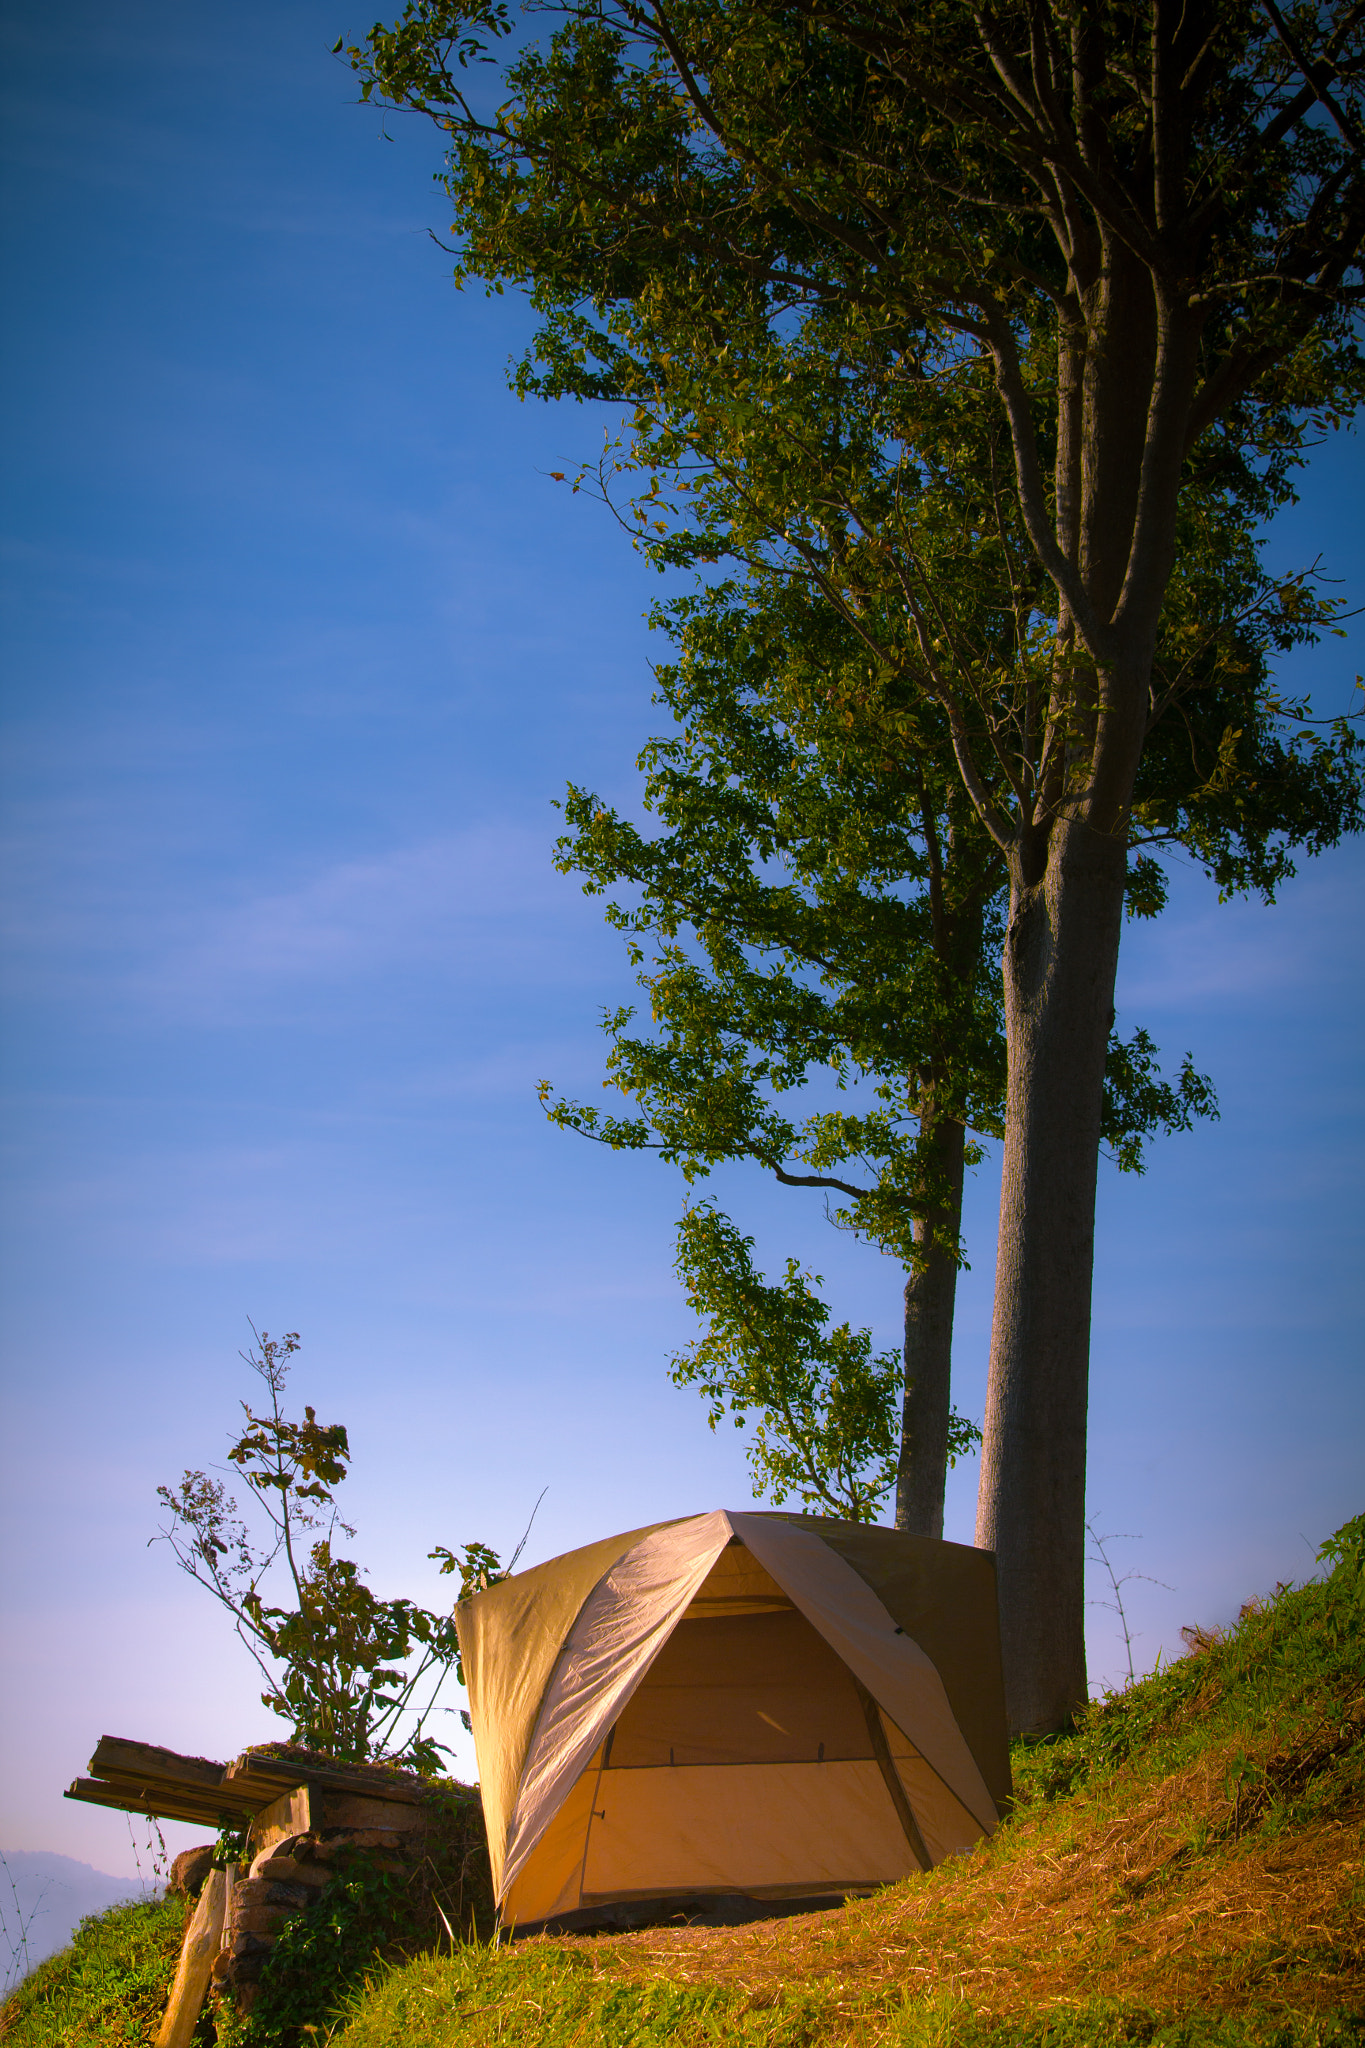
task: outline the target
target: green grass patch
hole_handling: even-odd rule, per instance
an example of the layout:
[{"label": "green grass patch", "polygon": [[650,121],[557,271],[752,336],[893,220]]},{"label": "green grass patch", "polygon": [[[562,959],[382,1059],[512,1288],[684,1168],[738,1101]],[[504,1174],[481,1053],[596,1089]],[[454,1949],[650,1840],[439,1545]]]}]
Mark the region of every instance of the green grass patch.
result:
[{"label": "green grass patch", "polygon": [[1176,2016],[1102,1997],[1088,1998],[1072,2009],[1025,2016],[981,2014],[949,1994],[913,1999],[891,1986],[861,1993],[840,1982],[787,1986],[775,1994],[718,1985],[624,1982],[596,1966],[588,1944],[571,1951],[539,1945],[522,1950],[473,1952],[454,1958],[427,1957],[376,1973],[329,2038],[339,2048],[532,2048],[824,2048],[832,2042],[877,2048],[1359,2048],[1365,2041],[1365,2020],[1338,2012],[1321,2015],[1194,2013]]},{"label": "green grass patch", "polygon": [[1249,1603],[1233,1630],[1206,1633],[1199,1651],[1090,1706],[1070,1734],[1014,1745],[1016,1813],[1093,1789],[1123,1766],[1136,1766],[1148,1780],[1169,1775],[1200,1755],[1227,1744],[1246,1748],[1228,1767],[1238,1802],[1238,1825],[1282,1826],[1314,1818],[1325,1796],[1338,1805],[1365,1796],[1365,1751],[1361,1746],[1365,1689],[1365,1515],[1347,1524],[1319,1553],[1331,1573],[1300,1587],[1283,1587],[1268,1601]]},{"label": "green grass patch", "polygon": [[181,1898],[120,1905],[82,1921],[69,1947],[40,1964],[14,1991],[0,2010],[0,2037],[8,2048],[95,2048],[95,2044],[144,2044],[154,2041],[183,1940],[186,1904]]},{"label": "green grass patch", "polygon": [[819,2023],[827,1994],[794,1990],[778,2009],[758,2009],[748,1997],[715,1986],[694,1988],[672,1983],[631,1984],[596,1969],[592,1943],[569,1949],[536,1943],[522,1949],[478,1949],[446,1958],[426,1957],[380,1972],[353,2000],[335,2039],[351,2048],[371,2048],[403,2042],[427,2044],[503,2043],[509,2048],[535,2043],[560,2048],[592,2042],[606,2048],[693,2048],[703,2043],[771,2044],[771,2048],[801,2048],[819,2038]]}]

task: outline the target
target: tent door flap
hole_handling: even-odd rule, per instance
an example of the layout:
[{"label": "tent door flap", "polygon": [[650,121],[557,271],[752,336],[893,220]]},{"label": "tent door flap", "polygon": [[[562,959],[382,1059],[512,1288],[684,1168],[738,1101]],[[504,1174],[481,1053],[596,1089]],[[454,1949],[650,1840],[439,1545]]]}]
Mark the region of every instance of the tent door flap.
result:
[{"label": "tent door flap", "polygon": [[861,1701],[873,1754],[910,1847],[923,1871],[928,1871],[932,1864],[889,1747],[882,1721],[880,1708],[868,1689],[854,1676],[853,1681]]}]

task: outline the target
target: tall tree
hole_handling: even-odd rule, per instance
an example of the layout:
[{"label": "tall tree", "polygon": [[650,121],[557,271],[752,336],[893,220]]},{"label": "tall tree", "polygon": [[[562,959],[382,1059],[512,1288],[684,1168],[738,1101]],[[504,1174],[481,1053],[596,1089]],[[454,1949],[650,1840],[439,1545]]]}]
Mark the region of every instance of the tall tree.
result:
[{"label": "tall tree", "polygon": [[[574,0],[548,46],[516,55],[503,107],[485,111],[466,95],[471,65],[508,26],[501,7],[421,0],[353,57],[369,90],[433,114],[447,129],[463,273],[530,284],[552,331],[585,351],[576,388],[634,396],[628,364],[641,360],[674,430],[710,432],[707,408],[726,407],[732,447],[778,394],[728,376],[734,341],[765,332],[777,350],[805,330],[857,388],[877,387],[895,416],[889,494],[814,492],[810,448],[744,514],[862,630],[879,671],[887,665],[869,608],[897,591],[917,645],[917,689],[948,721],[961,784],[1010,877],[1003,977],[1008,1064],[1004,1177],[978,1539],[998,1553],[1010,1718],[1021,1730],[1061,1726],[1083,1694],[1084,1456],[1096,1172],[1122,910],[1144,750],[1188,692],[1156,659],[1189,491],[1215,486],[1248,527],[1289,494],[1289,469],[1315,426],[1355,405],[1363,378],[1354,332],[1365,221],[1365,9],[1355,0],[1308,4],[1061,0],[982,6],[947,0],[680,0],[679,6]],[[978,507],[983,541],[1009,512],[1045,585],[1029,628],[1030,657],[1001,670],[941,627],[903,507],[920,483],[920,415],[939,421],[948,398],[975,424],[968,443],[999,437],[1003,465]],[[1318,749],[1317,783],[1336,797],[1306,839],[1321,845],[1360,821],[1350,735]],[[1240,873],[1271,888],[1297,824],[1292,774],[1282,816],[1270,790],[1247,791],[1261,832]],[[1230,729],[1202,780],[1236,795],[1242,768]],[[958,472],[933,423],[935,457]],[[1294,709],[1263,698],[1272,725]]]},{"label": "tall tree", "polygon": [[[955,784],[930,757],[888,762],[875,728],[843,720],[836,684],[862,652],[837,611],[807,591],[778,584],[758,611],[723,586],[660,615],[678,634],[682,660],[657,672],[679,732],[646,750],[645,804],[665,829],[649,837],[581,791],[571,791],[563,859],[595,890],[632,885],[632,904],[613,913],[635,944],[654,1026],[642,1037],[629,1010],[611,1017],[610,1077],[644,1114],[601,1124],[592,1112],[560,1106],[559,1118],[620,1145],[652,1145],[694,1181],[723,1160],[750,1157],[789,1187],[819,1190],[838,1204],[836,1219],[896,1259],[905,1269],[903,1370],[895,1442],[896,1525],[915,1534],[941,1535],[946,1461],[968,1443],[949,1397],[964,1166],[978,1153],[972,1131],[999,1132],[1004,1073],[996,972],[1002,867]],[[684,1271],[698,1309],[736,1300],[729,1250],[695,1220],[684,1231]],[[793,1121],[791,1096],[823,1081],[827,1101]],[[862,1083],[859,1099],[845,1107],[835,1092]],[[749,1406],[756,1359],[742,1372]]]},{"label": "tall tree", "polygon": [[[916,1535],[941,1535],[946,1468],[977,1434],[950,1407],[951,1356],[964,1169],[1002,1125],[1004,1078],[998,971],[1004,866],[961,793],[944,732],[934,750],[889,753],[881,721],[846,716],[847,684],[865,669],[865,652],[837,610],[806,588],[780,581],[762,593],[750,577],[660,609],[655,620],[677,636],[680,659],[655,671],[677,730],[645,749],[644,806],[663,829],[645,833],[587,791],[571,787],[558,864],[583,875],[588,893],[628,888],[607,917],[627,934],[652,1027],[642,1035],[633,1006],[608,1013],[610,1082],[637,1107],[627,1118],[556,1100],[553,1120],[621,1150],[655,1150],[694,1183],[720,1162],[749,1158],[789,1187],[821,1190],[840,1205],[833,1216],[906,1267],[904,1341],[894,1423],[887,1379],[871,1371],[868,1332],[823,1334],[824,1309],[793,1265],[778,1289],[753,1274],[745,1241],[709,1209],[688,1211],[680,1232],[680,1271],[711,1334],[676,1367],[723,1408],[765,1417],[751,1448],[758,1477],[828,1508],[868,1516],[894,1479],[896,1526]],[[1186,1061],[1176,1085],[1161,1081],[1147,1034],[1112,1039],[1106,1081],[1105,1132],[1120,1166],[1140,1169],[1144,1137],[1212,1110],[1211,1092]],[[791,1119],[791,1096],[824,1079],[826,1094],[861,1083],[873,1098]]]}]

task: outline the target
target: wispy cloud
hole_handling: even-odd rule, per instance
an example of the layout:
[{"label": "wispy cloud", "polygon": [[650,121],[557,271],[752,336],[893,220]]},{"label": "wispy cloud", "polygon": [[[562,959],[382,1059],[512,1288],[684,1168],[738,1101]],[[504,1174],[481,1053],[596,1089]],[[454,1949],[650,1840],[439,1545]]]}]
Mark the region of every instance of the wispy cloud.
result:
[{"label": "wispy cloud", "polygon": [[102,869],[95,858],[48,866],[40,849],[16,849],[16,868],[27,871],[9,927],[10,958],[20,990],[36,997],[83,988],[187,1022],[202,1016],[224,1023],[253,1010],[268,992],[349,991],[416,974],[433,975],[464,990],[557,982],[579,984],[609,944],[598,910],[553,870],[545,835],[511,824],[488,824],[359,857],[335,859],[285,886],[244,888],[231,901],[204,902],[202,878],[188,862],[182,876],[148,864],[145,844],[130,850],[121,876],[117,854]]},{"label": "wispy cloud", "polygon": [[167,959],[163,968],[168,984],[183,989],[226,988],[243,982],[334,982],[423,961],[448,960],[457,966],[533,971],[544,920],[570,909],[567,889],[551,869],[543,840],[525,831],[485,826],[374,856],[335,863],[294,888],[255,896],[221,916],[202,938]]}]

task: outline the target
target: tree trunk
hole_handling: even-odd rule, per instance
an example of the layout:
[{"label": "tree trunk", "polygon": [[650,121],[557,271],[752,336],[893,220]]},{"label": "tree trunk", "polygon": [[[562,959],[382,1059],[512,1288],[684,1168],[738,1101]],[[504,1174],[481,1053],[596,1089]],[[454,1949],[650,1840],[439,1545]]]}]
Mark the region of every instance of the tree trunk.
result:
[{"label": "tree trunk", "polygon": [[1015,877],[1003,963],[1008,1053],[1007,1117],[989,1384],[975,1540],[997,1554],[1007,1705],[1014,1733],[1064,1728],[1087,1695],[1084,1643],[1085,1456],[1094,1223],[1104,1064],[1112,1020],[1125,871],[1125,846],[1082,823],[1058,821],[1050,834],[1046,871],[1030,887]]},{"label": "tree trunk", "polygon": [[951,1391],[951,1356],[964,1169],[965,1129],[960,1122],[945,1118],[939,1122],[932,1138],[933,1170],[948,1194],[944,1207],[914,1228],[924,1261],[910,1275],[905,1286],[904,1360],[905,1364],[901,1443],[897,1479],[895,1528],[917,1536],[942,1537]]}]

